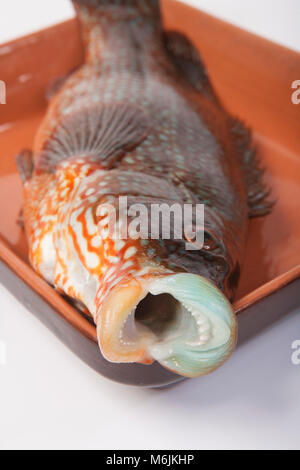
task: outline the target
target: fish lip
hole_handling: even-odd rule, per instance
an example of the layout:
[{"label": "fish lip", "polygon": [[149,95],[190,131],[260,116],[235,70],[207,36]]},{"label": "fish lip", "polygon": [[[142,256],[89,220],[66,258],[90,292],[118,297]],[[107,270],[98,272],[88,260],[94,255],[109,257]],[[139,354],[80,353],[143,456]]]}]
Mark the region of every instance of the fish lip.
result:
[{"label": "fish lip", "polygon": [[[137,362],[145,364],[151,364],[156,360],[164,367],[179,375],[190,377],[198,377],[209,373],[221,366],[231,354],[235,346],[237,329],[236,318],[231,305],[222,292],[211,282],[200,276],[186,273],[180,274],[173,273],[139,279],[132,279],[112,291],[104,303],[98,316],[97,329],[100,348],[104,356],[108,361],[116,363],[130,363]],[[125,324],[130,315],[135,325],[134,315],[136,307],[148,295],[169,294],[177,300],[181,308],[186,308],[185,315],[189,326],[189,312],[193,322],[197,317],[202,326],[205,321],[205,315],[209,317],[208,322],[213,321],[211,332],[212,338],[202,344],[201,339],[194,341],[176,339],[172,342],[166,333],[166,339],[159,339],[153,332],[146,328],[138,332],[136,340],[131,343],[124,340],[123,333]],[[171,344],[172,350],[168,357],[167,349]],[[199,307],[199,315],[195,317],[197,304]],[[221,339],[219,345],[216,339],[219,334]],[[206,313],[201,317],[201,308]],[[205,304],[206,297],[210,300]],[[223,335],[226,340],[222,343]],[[214,307],[215,312],[210,311]],[[195,332],[198,333],[197,326]]]},{"label": "fish lip", "polygon": [[103,355],[109,362],[118,363],[132,363],[136,362],[144,364],[150,364],[155,361],[149,354],[148,350],[149,342],[154,340],[151,334],[138,337],[139,341],[131,345],[122,343],[122,331],[128,317],[135,312],[136,307],[139,303],[148,293],[147,286],[147,282],[142,282],[137,279],[131,279],[119,286],[115,287],[105,300],[96,318],[98,342]]},{"label": "fish lip", "polygon": [[208,374],[221,367],[231,355],[236,345],[237,339],[237,320],[231,304],[225,296],[212,282],[201,276],[187,273],[170,276],[155,282],[150,286],[150,291],[157,295],[162,291],[170,293],[173,296],[184,306],[188,306],[191,313],[194,318],[202,321],[206,318],[211,325],[210,333],[211,335],[204,343],[198,342],[191,343],[188,341],[175,344],[175,349],[171,355],[161,353],[156,345],[150,347],[151,356],[155,358],[160,364],[171,371],[183,376],[193,378]]}]

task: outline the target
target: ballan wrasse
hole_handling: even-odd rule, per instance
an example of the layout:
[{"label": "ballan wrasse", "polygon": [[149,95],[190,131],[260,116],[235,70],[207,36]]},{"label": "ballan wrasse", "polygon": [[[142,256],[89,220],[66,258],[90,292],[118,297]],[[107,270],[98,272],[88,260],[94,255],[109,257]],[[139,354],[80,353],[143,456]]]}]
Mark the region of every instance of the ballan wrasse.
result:
[{"label": "ballan wrasse", "polygon": [[[88,310],[97,326],[99,343],[103,356],[110,362],[151,364],[155,359],[163,366],[184,376],[195,377],[208,373],[220,366],[230,355],[236,343],[236,320],[231,304],[239,279],[245,247],[249,217],[265,215],[270,209],[250,135],[243,125],[226,112],[214,92],[197,51],[187,38],[179,33],[163,31],[158,0],[74,0],[85,46],[85,63],[64,80],[51,101],[47,114],[37,134],[33,151],[25,151],[16,158],[24,184],[24,221],[30,249],[30,260],[35,270],[60,292]],[[115,240],[105,236],[108,221],[99,208],[108,203],[118,208],[119,196],[128,196],[128,206],[136,202],[149,208],[153,204],[205,204],[205,244],[199,251],[185,250],[185,240],[148,240],[131,238]]]}]

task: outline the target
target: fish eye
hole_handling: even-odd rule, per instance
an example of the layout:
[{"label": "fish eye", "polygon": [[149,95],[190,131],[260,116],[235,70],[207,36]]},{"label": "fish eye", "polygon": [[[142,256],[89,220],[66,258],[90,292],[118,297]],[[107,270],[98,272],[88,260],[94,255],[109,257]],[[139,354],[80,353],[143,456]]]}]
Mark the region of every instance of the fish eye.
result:
[{"label": "fish eye", "polygon": [[206,251],[213,251],[217,249],[218,247],[218,245],[215,239],[210,232],[206,231],[205,230],[204,237],[204,242],[203,249]]}]

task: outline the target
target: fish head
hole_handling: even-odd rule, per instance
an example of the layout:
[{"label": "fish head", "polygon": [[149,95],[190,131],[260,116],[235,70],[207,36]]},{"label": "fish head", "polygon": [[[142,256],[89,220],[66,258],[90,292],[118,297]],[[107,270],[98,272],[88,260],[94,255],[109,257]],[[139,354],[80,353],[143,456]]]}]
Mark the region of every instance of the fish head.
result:
[{"label": "fish head", "polygon": [[[127,219],[126,231],[120,218],[119,197],[108,196],[105,200],[105,204],[99,204],[97,210],[99,236],[103,241],[101,257],[106,261],[106,268],[100,283],[96,298],[96,322],[100,348],[105,358],[111,362],[152,364],[156,360],[164,367],[180,375],[190,377],[199,377],[215,370],[230,356],[236,343],[236,319],[232,306],[222,291],[222,281],[226,270],[223,265],[223,258],[217,254],[208,261],[205,257],[205,250],[193,251],[186,250],[186,240],[163,239],[160,234],[158,239],[148,239],[141,231],[140,224],[138,233],[132,233],[133,218]],[[114,230],[109,225],[111,221],[107,214],[107,201],[112,211],[118,215],[113,221]],[[145,200],[139,196],[138,202],[145,205]]]}]

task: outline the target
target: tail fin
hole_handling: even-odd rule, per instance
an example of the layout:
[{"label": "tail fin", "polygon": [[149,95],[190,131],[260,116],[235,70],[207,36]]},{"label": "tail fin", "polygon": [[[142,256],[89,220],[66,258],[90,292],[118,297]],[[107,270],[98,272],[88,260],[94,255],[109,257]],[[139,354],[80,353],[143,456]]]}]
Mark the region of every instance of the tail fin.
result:
[{"label": "tail fin", "polygon": [[[115,43],[115,38],[119,36],[119,42],[123,45],[122,38],[128,36],[128,30],[134,31],[134,35],[138,37],[138,43],[150,42],[149,33],[155,38],[160,37],[161,27],[161,20],[159,0],[72,0],[80,23],[83,39],[85,44],[87,61],[98,61],[100,52],[102,48],[103,43],[107,43],[107,38],[112,38]],[[113,56],[116,51],[109,50],[110,55]],[[120,46],[116,48],[119,50]]]}]

